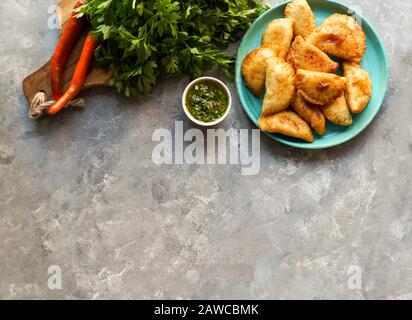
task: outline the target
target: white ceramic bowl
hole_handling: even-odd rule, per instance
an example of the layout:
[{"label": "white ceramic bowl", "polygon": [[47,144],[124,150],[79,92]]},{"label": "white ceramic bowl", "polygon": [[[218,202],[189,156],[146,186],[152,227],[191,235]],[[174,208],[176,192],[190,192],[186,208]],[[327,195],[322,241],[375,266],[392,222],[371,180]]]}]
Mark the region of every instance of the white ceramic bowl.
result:
[{"label": "white ceramic bowl", "polygon": [[[190,120],[195,123],[199,125],[208,127],[216,125],[222,122],[228,115],[231,109],[232,105],[232,99],[231,94],[227,86],[220,80],[213,77],[201,77],[191,82],[186,88],[183,95],[182,100],[182,105],[185,113]],[[198,83],[203,81],[207,81],[214,82],[220,85],[224,89],[228,96],[228,105],[227,109],[225,113],[222,117],[218,119],[213,122],[205,122],[195,119],[193,115],[190,112],[187,105],[187,96],[189,92],[192,88],[194,86]]]}]

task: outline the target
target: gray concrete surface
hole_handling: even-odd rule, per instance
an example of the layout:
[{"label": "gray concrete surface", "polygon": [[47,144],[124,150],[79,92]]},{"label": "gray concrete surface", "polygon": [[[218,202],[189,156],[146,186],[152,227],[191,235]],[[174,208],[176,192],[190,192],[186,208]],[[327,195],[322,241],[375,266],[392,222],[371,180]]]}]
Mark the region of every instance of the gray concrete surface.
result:
[{"label": "gray concrete surface", "polygon": [[[179,100],[188,78],[162,81],[152,93],[129,100],[108,89],[96,89],[84,93],[88,106],[84,111],[67,110],[56,118],[35,122],[27,119],[27,105],[21,90],[22,79],[45,62],[52,53],[57,31],[48,29],[49,9],[54,0],[1,0],[0,6],[0,299],[30,298],[100,299],[109,298],[184,298],[268,298],[393,299],[412,298],[412,190],[411,186],[412,124],[412,21],[408,16],[412,11],[412,1],[359,1],[362,11],[376,27],[387,46],[390,62],[390,86],[382,111],[368,130],[350,143],[330,150],[318,151],[302,151],[286,147],[261,136],[261,172],[255,176],[241,176],[239,166],[173,166],[157,166],[151,160],[153,130],[160,128],[174,128],[174,120],[183,120],[187,129],[191,126],[181,109]],[[253,128],[235,96],[234,109],[222,128]],[[48,285],[48,267],[58,265],[62,271],[62,290],[51,290]],[[360,290],[349,285],[351,266],[362,272]]]}]

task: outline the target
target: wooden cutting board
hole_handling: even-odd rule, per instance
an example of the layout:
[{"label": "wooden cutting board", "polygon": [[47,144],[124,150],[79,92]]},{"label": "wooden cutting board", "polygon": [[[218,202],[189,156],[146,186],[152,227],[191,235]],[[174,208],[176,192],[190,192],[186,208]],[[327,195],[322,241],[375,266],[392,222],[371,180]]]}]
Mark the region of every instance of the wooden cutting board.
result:
[{"label": "wooden cutting board", "polygon": [[[51,79],[50,75],[51,71],[51,58],[45,65],[35,72],[24,79],[23,84],[23,92],[30,103],[38,91],[43,91],[46,93],[48,100],[52,100],[51,85]],[[109,82],[112,77],[112,72],[103,70],[92,64],[89,71],[84,88],[85,89],[93,87],[108,86]],[[82,49],[87,32],[82,36],[79,40],[74,48],[66,68],[64,78],[64,83],[67,89],[70,83]],[[58,18],[61,26],[60,35],[70,17],[72,9],[77,1],[78,0],[59,0],[57,10]]]}]

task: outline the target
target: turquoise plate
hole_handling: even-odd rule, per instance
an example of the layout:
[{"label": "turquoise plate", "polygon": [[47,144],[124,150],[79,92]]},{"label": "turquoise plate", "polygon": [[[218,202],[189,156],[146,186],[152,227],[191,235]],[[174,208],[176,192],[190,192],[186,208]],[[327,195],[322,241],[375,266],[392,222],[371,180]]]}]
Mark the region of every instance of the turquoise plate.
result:
[{"label": "turquoise plate", "polygon": [[[370,23],[355,10],[347,6],[340,3],[328,0],[308,0],[309,4],[314,12],[318,26],[326,18],[334,13],[353,15],[361,25],[367,37],[367,51],[360,65],[368,71],[373,83],[373,95],[366,109],[359,115],[354,115],[354,124],[347,128],[333,125],[328,121],[328,132],[323,136],[316,136],[315,142],[309,143],[285,136],[276,134],[267,134],[272,138],[277,141],[290,146],[306,149],[319,149],[328,148],[339,145],[348,141],[355,137],[368,127],[379,111],[383,102],[387,88],[388,80],[388,61],[385,49],[383,44],[377,33]],[[284,11],[286,4],[291,1],[287,1],[273,7],[258,18],[245,35],[240,45],[237,57],[236,72],[236,81],[237,89],[242,105],[252,122],[256,125],[261,114],[262,98],[255,97],[246,87],[242,79],[241,70],[242,63],[247,54],[261,45],[261,38],[264,31],[268,24],[274,19],[284,17]]]}]

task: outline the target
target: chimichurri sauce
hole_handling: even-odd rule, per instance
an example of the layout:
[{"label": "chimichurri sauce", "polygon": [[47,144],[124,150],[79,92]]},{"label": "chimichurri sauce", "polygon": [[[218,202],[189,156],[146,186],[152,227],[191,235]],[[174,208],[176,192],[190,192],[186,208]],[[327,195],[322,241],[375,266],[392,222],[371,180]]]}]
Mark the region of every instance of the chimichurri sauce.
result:
[{"label": "chimichurri sauce", "polygon": [[187,104],[189,111],[193,116],[197,120],[208,123],[216,121],[224,115],[228,107],[228,96],[224,88],[220,84],[209,81],[204,81],[196,84],[191,88],[187,96]]}]

